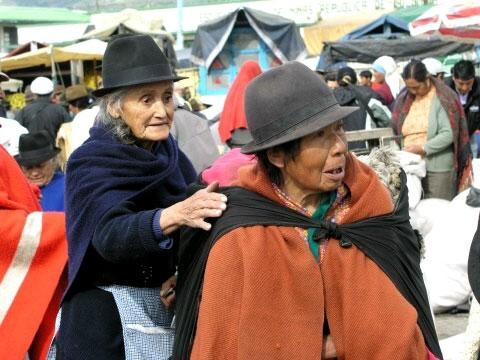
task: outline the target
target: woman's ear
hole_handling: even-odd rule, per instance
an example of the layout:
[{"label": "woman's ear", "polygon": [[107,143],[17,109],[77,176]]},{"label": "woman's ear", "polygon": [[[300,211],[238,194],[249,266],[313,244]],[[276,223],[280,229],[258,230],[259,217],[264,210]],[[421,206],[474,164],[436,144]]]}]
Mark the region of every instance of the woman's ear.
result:
[{"label": "woman's ear", "polygon": [[113,106],[111,102],[108,102],[107,107],[107,111],[109,114],[111,116],[116,119],[117,119],[121,117],[120,111],[117,106]]},{"label": "woman's ear", "polygon": [[269,148],[267,151],[267,157],[270,163],[278,168],[284,168],[285,166],[285,156],[284,152],[275,147],[273,148]]}]

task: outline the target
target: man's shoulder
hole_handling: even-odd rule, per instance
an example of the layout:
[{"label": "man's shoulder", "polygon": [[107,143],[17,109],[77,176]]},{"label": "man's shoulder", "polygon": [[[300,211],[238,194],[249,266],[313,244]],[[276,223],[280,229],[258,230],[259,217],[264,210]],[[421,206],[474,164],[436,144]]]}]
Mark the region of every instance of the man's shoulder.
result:
[{"label": "man's shoulder", "polygon": [[480,76],[476,76],[474,81],[473,90],[473,95],[480,103]]}]

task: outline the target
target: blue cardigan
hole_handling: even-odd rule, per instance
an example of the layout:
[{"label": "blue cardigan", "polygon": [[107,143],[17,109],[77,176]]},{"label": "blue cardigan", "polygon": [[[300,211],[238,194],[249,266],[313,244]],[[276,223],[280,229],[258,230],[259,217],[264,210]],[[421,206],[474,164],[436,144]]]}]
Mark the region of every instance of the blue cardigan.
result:
[{"label": "blue cardigan", "polygon": [[51,181],[45,186],[41,188],[41,206],[44,211],[58,211],[63,212],[65,209],[64,199],[65,189],[65,177],[62,172],[58,171],[54,175]]},{"label": "blue cardigan", "polygon": [[[157,143],[151,152],[140,147],[123,144],[106,127],[93,127],[90,131],[90,138],[72,154],[67,165],[66,178],[66,219],[69,259],[67,295],[83,263],[88,249],[92,244],[96,229],[114,230],[117,226],[98,226],[103,217],[108,214],[109,224],[120,223],[122,229],[128,229],[125,233],[115,231],[119,243],[128,244],[127,255],[130,254],[133,261],[155,249],[160,251],[157,239],[152,228],[152,222],[157,210],[167,207],[186,198],[186,186],[195,180],[196,174],[190,162],[178,148],[174,139],[170,136],[164,141]],[[129,210],[116,218],[114,209],[123,203]],[[107,248],[103,256],[112,256],[120,262],[125,253],[119,258]]]}]

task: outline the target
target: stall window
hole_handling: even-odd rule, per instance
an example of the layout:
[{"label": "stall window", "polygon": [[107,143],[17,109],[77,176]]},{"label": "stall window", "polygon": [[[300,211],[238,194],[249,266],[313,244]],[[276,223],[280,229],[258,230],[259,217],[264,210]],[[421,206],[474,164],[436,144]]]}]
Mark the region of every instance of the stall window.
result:
[{"label": "stall window", "polygon": [[18,47],[18,37],[17,28],[12,26],[6,26],[4,27],[3,28],[3,40],[4,48],[8,50],[11,50],[17,47]]},{"label": "stall window", "polygon": [[233,30],[224,48],[214,61],[207,71],[204,67],[200,67],[200,93],[205,95],[226,94],[230,85],[234,81],[239,69],[246,61],[251,60],[258,62],[261,68],[265,70],[280,65],[281,61],[277,58],[261,39],[251,28],[242,28],[240,27]]}]

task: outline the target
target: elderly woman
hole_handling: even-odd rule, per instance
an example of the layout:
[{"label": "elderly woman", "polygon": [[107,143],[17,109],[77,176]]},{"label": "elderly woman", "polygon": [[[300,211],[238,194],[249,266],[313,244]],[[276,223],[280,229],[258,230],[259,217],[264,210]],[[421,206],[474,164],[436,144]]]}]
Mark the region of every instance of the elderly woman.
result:
[{"label": "elderly woman", "polygon": [[180,261],[177,312],[177,330],[174,359],[385,359],[424,360],[441,356],[419,265],[419,243],[408,221],[408,203],[403,175],[402,190],[396,201],[372,169],[348,153],[342,119],[358,108],[340,107],[328,87],[316,74],[300,63],[292,62],[263,73],[251,82],[245,94],[246,118],[254,140],[242,148],[243,153],[256,153],[258,164],[240,168],[238,186],[222,190],[229,195],[229,207],[209,233],[205,247],[192,256],[191,251],[199,242],[198,231],[186,231]]},{"label": "elderly woman", "polygon": [[60,150],[54,146],[48,132],[44,130],[34,133],[29,133],[21,135],[19,139],[19,153],[15,158],[20,165],[23,172],[29,182],[38,186],[41,191],[41,206],[44,211],[64,211],[65,207],[64,203],[65,183],[64,175],[59,168],[58,155]]},{"label": "elderly woman", "polygon": [[392,117],[393,129],[403,137],[404,150],[417,154],[425,158],[427,173],[422,183],[425,198],[439,198],[451,201],[458,191],[467,187],[471,178],[471,154],[468,143],[468,135],[466,122],[462,107],[456,95],[442,82],[432,77],[428,72],[424,63],[418,60],[413,60],[405,66],[402,76],[407,88],[399,94]]},{"label": "elderly woman", "polygon": [[186,198],[186,186],[196,178],[193,168],[169,133],[173,118],[174,106],[172,99],[174,81],[180,79],[172,74],[166,58],[152,38],[145,35],[118,37],[110,42],[105,53],[102,72],[104,88],[96,91],[96,96],[100,96],[100,110],[88,140],[72,154],[67,167],[66,180],[66,207],[69,254],[69,283],[63,302],[57,352],[61,359],[166,359],[170,358],[173,336],[171,306],[175,296],[176,231],[182,224],[207,230],[211,227],[203,219],[219,216],[226,207],[224,195],[212,192],[215,184]]}]

